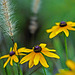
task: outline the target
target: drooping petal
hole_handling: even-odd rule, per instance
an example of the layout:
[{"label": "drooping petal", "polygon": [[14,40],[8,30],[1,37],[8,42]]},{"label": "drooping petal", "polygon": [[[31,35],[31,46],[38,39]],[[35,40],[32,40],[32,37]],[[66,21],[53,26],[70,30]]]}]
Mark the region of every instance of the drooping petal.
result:
[{"label": "drooping petal", "polygon": [[51,51],[55,52],[57,51],[53,49],[49,49],[45,47],[45,48],[42,49],[42,51]]},{"label": "drooping petal", "polygon": [[37,65],[39,63],[40,57],[39,53],[36,53],[34,59],[34,64]]},{"label": "drooping petal", "polygon": [[60,58],[57,54],[46,51],[44,52],[45,51],[41,51],[43,54],[49,57],[58,58],[59,59]]},{"label": "drooping petal", "polygon": [[62,28],[58,27],[60,28],[58,28],[52,32],[49,36],[49,38],[52,38],[59,34],[61,31],[62,33]]},{"label": "drooping petal", "polygon": [[22,58],[20,62],[22,64],[28,61],[32,58],[33,58],[33,57],[35,54],[36,53],[32,52],[31,53]]},{"label": "drooping petal", "polygon": [[42,54],[40,53],[39,52],[40,56],[40,62],[44,67],[48,68],[49,66],[46,61]]},{"label": "drooping petal", "polygon": [[10,65],[13,66],[13,61],[12,56],[10,60]]},{"label": "drooping petal", "polygon": [[71,70],[75,70],[75,63],[72,61],[71,60],[67,60],[66,64]]},{"label": "drooping petal", "polygon": [[50,29],[46,30],[47,33],[49,33],[53,31],[58,28],[58,26],[54,26]]},{"label": "drooping petal", "polygon": [[17,56],[15,55],[13,55],[12,60],[13,58],[14,62],[19,62],[19,60]]},{"label": "drooping petal", "polygon": [[10,53],[12,51],[12,47],[10,47]]},{"label": "drooping petal", "polygon": [[64,29],[64,32],[67,37],[69,36],[69,31],[66,29]]},{"label": "drooping petal", "polygon": [[8,63],[10,59],[10,56],[5,63],[3,67],[5,68]]},{"label": "drooping petal", "polygon": [[24,52],[28,53],[34,51],[31,49],[27,49],[24,47],[19,49],[18,48],[18,52]]},{"label": "drooping petal", "polygon": [[29,61],[29,68],[32,68],[34,65],[33,59],[32,57]]},{"label": "drooping petal", "polygon": [[9,55],[5,55],[1,57],[0,58],[1,59],[9,57],[11,55],[7,54]]},{"label": "drooping petal", "polygon": [[38,46],[41,46],[42,48],[46,46],[48,44],[42,43]]}]

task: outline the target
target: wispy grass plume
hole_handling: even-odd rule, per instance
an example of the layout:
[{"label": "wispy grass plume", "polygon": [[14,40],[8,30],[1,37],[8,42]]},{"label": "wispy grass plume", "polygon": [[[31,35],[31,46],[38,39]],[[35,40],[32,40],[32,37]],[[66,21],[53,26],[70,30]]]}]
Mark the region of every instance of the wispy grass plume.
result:
[{"label": "wispy grass plume", "polygon": [[15,20],[13,18],[14,14],[13,7],[14,5],[9,1],[11,0],[0,0],[0,7],[1,5],[0,11],[1,9],[0,16],[0,22],[1,20],[0,24],[1,22],[0,27],[4,29],[1,29],[6,32],[6,34],[7,32],[10,37],[11,37],[14,35],[15,31],[15,27],[16,23],[15,25],[16,22],[12,22]]}]

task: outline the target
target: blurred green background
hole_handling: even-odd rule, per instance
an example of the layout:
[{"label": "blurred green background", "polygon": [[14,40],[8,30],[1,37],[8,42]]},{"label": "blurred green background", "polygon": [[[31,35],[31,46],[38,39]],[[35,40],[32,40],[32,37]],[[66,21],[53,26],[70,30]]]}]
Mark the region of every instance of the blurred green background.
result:
[{"label": "blurred green background", "polygon": [[[47,61],[50,66],[50,67],[46,69],[46,71],[47,75],[56,75],[54,74],[59,72],[57,71],[60,69],[68,69],[65,64],[66,59],[65,58],[65,52],[64,41],[64,37],[63,33],[58,35],[52,39],[49,39],[49,34],[46,33],[46,30],[51,28],[51,27],[55,25],[56,22],[66,21],[70,21],[75,22],[75,0],[40,0],[41,2],[39,10],[37,14],[36,13],[38,27],[36,32],[33,34],[30,33],[29,28],[30,23],[31,19],[29,19],[35,15],[32,11],[32,8],[33,0],[10,0],[12,5],[15,5],[14,12],[16,13],[14,14],[15,20],[19,20],[18,21],[16,25],[16,29],[17,33],[14,36],[15,43],[16,41],[18,45],[18,48],[24,47],[31,48],[36,45],[40,44],[41,43],[46,43],[48,48],[52,49],[56,49],[57,52],[56,52],[60,57],[61,59],[59,60],[46,57],[45,57]],[[3,34],[3,30],[0,30],[0,56],[4,55],[9,53],[9,48],[14,46],[13,45],[13,44],[9,36],[4,33]],[[20,65],[23,72],[23,75],[44,75],[44,72],[41,65],[40,64],[30,69],[28,67],[28,63],[24,63],[26,64]],[[74,31],[70,31],[70,34],[68,38],[67,39],[68,47],[68,51],[69,59],[73,60],[74,62],[75,60],[75,34],[74,36],[75,32]],[[14,66],[12,67],[8,64],[6,68],[4,70],[3,65],[6,60],[7,59],[4,59],[0,60],[0,75],[18,75],[17,66],[14,62]]]}]

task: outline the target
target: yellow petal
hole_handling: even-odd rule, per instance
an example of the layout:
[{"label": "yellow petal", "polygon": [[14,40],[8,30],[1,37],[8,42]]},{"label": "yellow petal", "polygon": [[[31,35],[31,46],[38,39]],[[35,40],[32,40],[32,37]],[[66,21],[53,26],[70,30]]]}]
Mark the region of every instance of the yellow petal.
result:
[{"label": "yellow petal", "polygon": [[67,25],[71,25],[73,23],[70,21],[65,23],[67,23]]},{"label": "yellow petal", "polygon": [[75,28],[73,28],[69,26],[69,27],[66,29],[75,31]]},{"label": "yellow petal", "polygon": [[19,55],[18,51],[16,49],[15,54],[15,55]]},{"label": "yellow petal", "polygon": [[39,52],[40,56],[40,62],[44,67],[48,68],[49,66],[46,61],[42,54],[40,53]]},{"label": "yellow petal", "polygon": [[73,22],[71,26],[75,26],[75,22]]},{"label": "yellow petal", "polygon": [[17,50],[17,43],[14,43],[13,51],[16,52]]},{"label": "yellow petal", "polygon": [[27,54],[21,53],[18,54],[21,55],[25,55]]},{"label": "yellow petal", "polygon": [[29,61],[29,68],[32,68],[34,65],[33,59],[32,57]]},{"label": "yellow petal", "polygon": [[53,31],[58,28],[58,26],[54,26],[50,29],[46,30],[47,33],[49,33]]},{"label": "yellow petal", "polygon": [[41,46],[42,48],[46,46],[48,44],[42,43],[38,46]]},{"label": "yellow petal", "polygon": [[17,44],[18,43],[14,43],[13,51],[14,51],[16,55],[18,55]]},{"label": "yellow petal", "polygon": [[61,24],[59,23],[54,23],[59,26]]},{"label": "yellow petal", "polygon": [[14,62],[19,62],[19,60],[17,56],[15,55],[13,55],[12,60],[13,58]]},{"label": "yellow petal", "polygon": [[75,75],[75,73],[74,72],[61,69],[61,70],[58,71],[60,72],[55,75]]},{"label": "yellow petal", "polygon": [[10,63],[10,65],[13,66],[13,61],[11,56]]},{"label": "yellow petal", "polygon": [[45,47],[45,48],[42,49],[42,51],[51,51],[55,52],[57,51],[53,49],[49,49]]},{"label": "yellow petal", "polygon": [[58,58],[59,59],[60,58],[57,54],[46,51],[44,52],[45,51],[41,51],[43,54],[49,57]]},{"label": "yellow petal", "polygon": [[67,25],[70,26],[75,26],[75,22],[67,22]]},{"label": "yellow petal", "polygon": [[69,31],[66,29],[64,29],[64,32],[67,37],[69,36]]},{"label": "yellow petal", "polygon": [[36,53],[35,57],[34,58],[34,63],[36,66],[39,62],[40,57],[39,53]]},{"label": "yellow petal", "polygon": [[75,70],[75,63],[73,61],[69,60],[68,61],[67,59],[66,64],[71,70]]},{"label": "yellow petal", "polygon": [[12,47],[10,47],[10,53],[12,51]]},{"label": "yellow petal", "polygon": [[52,29],[47,29],[46,32],[48,33],[52,32]]},{"label": "yellow petal", "polygon": [[52,32],[49,36],[49,38],[52,38],[59,34],[61,31],[62,33],[62,29],[60,28],[58,28]]},{"label": "yellow petal", "polygon": [[35,54],[36,53],[32,52],[31,53],[22,58],[20,62],[22,64],[30,60]]},{"label": "yellow petal", "polygon": [[18,52],[27,52],[28,53],[34,51],[31,49],[27,49],[24,47],[19,49],[18,48]]},{"label": "yellow petal", "polygon": [[5,55],[1,57],[0,58],[1,59],[9,57],[11,55],[7,54],[9,55]]},{"label": "yellow petal", "polygon": [[5,68],[10,59],[10,56],[5,63],[3,67]]}]

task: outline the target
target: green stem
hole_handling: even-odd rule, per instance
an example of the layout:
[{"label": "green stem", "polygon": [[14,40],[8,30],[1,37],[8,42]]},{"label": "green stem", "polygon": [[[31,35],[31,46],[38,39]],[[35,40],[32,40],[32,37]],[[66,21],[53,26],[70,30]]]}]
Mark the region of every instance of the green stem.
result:
[{"label": "green stem", "polygon": [[5,68],[6,75],[8,75],[7,69],[7,65]]},{"label": "green stem", "polygon": [[67,39],[65,35],[64,36],[65,45],[66,55],[66,59],[68,59],[68,55],[67,46]]},{"label": "green stem", "polygon": [[18,75],[23,75],[22,71],[18,62]]},{"label": "green stem", "polygon": [[18,62],[18,75],[20,75],[20,66]]},{"label": "green stem", "polygon": [[46,72],[44,66],[43,69],[45,75],[46,75]]}]

